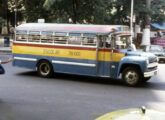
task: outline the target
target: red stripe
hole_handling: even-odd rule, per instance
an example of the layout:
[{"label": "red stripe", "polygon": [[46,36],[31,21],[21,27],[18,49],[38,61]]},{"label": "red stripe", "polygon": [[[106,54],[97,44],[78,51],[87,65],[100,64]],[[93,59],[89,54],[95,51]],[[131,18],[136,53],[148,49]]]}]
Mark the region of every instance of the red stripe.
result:
[{"label": "red stripe", "polygon": [[38,47],[51,48],[58,48],[67,49],[71,49],[84,50],[89,50],[94,51],[97,49],[95,48],[81,47],[65,46],[61,46],[53,45],[47,45],[37,44],[33,44],[19,43],[14,43],[13,41],[13,45],[18,46],[16,45],[23,46],[27,46]]},{"label": "red stripe", "polygon": [[[105,48],[99,48],[99,51],[106,52],[112,52],[112,49],[107,48],[103,49]],[[113,49],[113,53],[126,54],[124,53],[119,51],[115,49],[114,51]]]},{"label": "red stripe", "polygon": [[[28,46],[37,47],[52,48],[57,48],[62,49],[60,48],[65,49],[72,49],[81,50],[85,50],[96,51],[96,48],[81,47],[66,46],[62,46],[50,45],[34,44],[19,43],[14,43],[13,41],[13,45],[18,46],[16,45],[21,46]],[[99,51],[104,52],[112,52],[112,51],[112,49],[106,48],[99,48]],[[118,50],[114,50],[113,52],[115,53],[126,54],[118,51]]]}]

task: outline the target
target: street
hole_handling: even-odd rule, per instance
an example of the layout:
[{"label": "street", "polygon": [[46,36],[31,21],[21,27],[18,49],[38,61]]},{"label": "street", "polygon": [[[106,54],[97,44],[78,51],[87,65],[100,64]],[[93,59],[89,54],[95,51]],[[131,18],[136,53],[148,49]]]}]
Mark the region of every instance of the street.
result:
[{"label": "street", "polygon": [[[38,76],[36,71],[31,70],[23,68],[13,67],[11,63],[3,65],[6,71],[6,74],[0,76],[0,120],[93,120],[102,115],[109,112],[120,109],[137,108],[141,106],[145,106],[148,108],[160,110],[165,112],[165,76],[164,72],[165,68],[165,64],[159,64],[159,68],[158,75],[153,77],[150,81],[140,86],[136,87],[128,87],[120,80],[116,80],[104,78],[96,78],[80,76],[69,75],[61,74],[55,74],[53,78],[43,78]],[[0,59],[6,59],[12,56],[9,55],[1,55]]]}]

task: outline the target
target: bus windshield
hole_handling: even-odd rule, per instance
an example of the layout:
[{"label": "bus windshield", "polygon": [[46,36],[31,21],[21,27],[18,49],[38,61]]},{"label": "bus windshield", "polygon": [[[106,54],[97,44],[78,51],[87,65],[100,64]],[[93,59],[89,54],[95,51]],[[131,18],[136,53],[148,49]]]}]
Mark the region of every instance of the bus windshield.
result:
[{"label": "bus windshield", "polygon": [[118,35],[120,36],[115,36],[115,40],[114,43],[115,41],[115,46],[113,46],[117,49],[129,49],[131,46],[131,36],[129,35]]}]

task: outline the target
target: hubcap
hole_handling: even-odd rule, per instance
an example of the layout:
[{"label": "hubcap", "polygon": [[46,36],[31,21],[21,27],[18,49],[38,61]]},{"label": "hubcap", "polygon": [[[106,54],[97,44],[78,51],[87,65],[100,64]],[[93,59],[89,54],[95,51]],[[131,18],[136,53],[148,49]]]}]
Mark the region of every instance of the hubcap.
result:
[{"label": "hubcap", "polygon": [[50,68],[48,64],[46,63],[41,63],[39,69],[42,75],[46,75],[49,74],[50,70]]},{"label": "hubcap", "polygon": [[138,80],[138,76],[136,72],[132,71],[128,71],[126,75],[125,74],[125,78],[127,82],[128,83],[132,85],[136,83]]}]

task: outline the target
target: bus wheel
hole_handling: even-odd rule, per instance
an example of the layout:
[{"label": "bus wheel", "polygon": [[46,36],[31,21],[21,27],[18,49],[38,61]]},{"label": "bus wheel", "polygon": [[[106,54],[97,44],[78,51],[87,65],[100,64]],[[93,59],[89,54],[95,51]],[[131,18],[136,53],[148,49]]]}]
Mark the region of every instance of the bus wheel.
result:
[{"label": "bus wheel", "polygon": [[53,72],[53,67],[52,66],[48,61],[42,60],[42,62],[41,60],[37,66],[37,71],[40,76],[45,77],[51,77]]},{"label": "bus wheel", "polygon": [[124,70],[122,74],[122,78],[128,86],[136,86],[139,82],[140,84],[141,76],[141,71],[140,73],[139,69],[131,67],[129,67],[125,69]]}]

